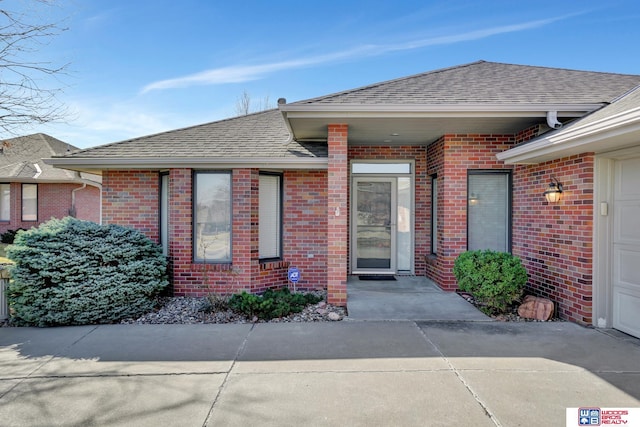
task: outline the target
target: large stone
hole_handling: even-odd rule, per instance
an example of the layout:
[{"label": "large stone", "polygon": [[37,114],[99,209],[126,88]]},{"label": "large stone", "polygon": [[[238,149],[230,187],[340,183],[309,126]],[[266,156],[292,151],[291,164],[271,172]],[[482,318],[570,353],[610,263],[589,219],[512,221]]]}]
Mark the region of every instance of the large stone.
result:
[{"label": "large stone", "polygon": [[529,295],[524,298],[523,302],[518,309],[518,314],[520,317],[534,319],[544,321],[549,320],[552,316],[554,312],[554,303],[548,299]]}]

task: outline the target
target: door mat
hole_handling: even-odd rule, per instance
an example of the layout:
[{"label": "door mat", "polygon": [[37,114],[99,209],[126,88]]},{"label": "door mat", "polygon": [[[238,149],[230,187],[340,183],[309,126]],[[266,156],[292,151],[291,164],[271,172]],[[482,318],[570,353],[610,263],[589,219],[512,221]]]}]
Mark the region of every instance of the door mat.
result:
[{"label": "door mat", "polygon": [[395,281],[396,279],[394,275],[359,275],[358,278],[363,281]]}]

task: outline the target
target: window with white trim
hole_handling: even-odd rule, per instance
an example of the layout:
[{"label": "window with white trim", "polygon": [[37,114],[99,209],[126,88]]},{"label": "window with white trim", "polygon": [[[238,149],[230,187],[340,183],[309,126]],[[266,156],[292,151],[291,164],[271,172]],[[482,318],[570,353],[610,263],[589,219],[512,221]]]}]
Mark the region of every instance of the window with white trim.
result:
[{"label": "window with white trim", "polygon": [[10,207],[11,209],[10,202],[10,183],[2,183],[0,186],[0,221],[10,221]]},{"label": "window with white trim", "polygon": [[38,221],[38,184],[22,184],[22,221]]},{"label": "window with white trim", "polygon": [[282,175],[274,174],[261,173],[259,177],[259,259],[276,259],[281,257],[282,199]]},{"label": "window with white trim", "polygon": [[231,262],[231,244],[232,234],[231,211],[231,172],[194,172],[194,199],[193,206],[194,228],[194,262]]}]

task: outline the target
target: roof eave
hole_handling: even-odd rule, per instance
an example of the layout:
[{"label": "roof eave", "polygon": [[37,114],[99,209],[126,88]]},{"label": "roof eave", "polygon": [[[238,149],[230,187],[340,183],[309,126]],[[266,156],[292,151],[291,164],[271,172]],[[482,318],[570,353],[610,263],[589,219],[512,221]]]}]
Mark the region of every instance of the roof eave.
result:
[{"label": "roof eave", "polygon": [[358,117],[369,117],[374,118],[395,116],[400,117],[475,117],[479,116],[496,117],[503,117],[544,116],[549,111],[557,111],[559,116],[566,117],[578,117],[601,108],[604,104],[600,103],[578,104],[519,104],[462,103],[464,104],[431,104],[425,105],[397,104],[371,104],[367,105],[359,104],[284,104],[279,106],[285,117],[289,118]]},{"label": "roof eave", "polygon": [[535,164],[571,155],[587,152],[604,152],[624,148],[639,141],[640,131],[640,107],[617,115],[583,125],[577,124],[561,131],[555,132],[525,144],[497,154],[497,158],[507,164]]},{"label": "roof eave", "polygon": [[273,169],[326,170],[328,166],[328,159],[320,157],[314,158],[269,158],[265,157],[259,158],[149,158],[106,158],[58,158],[42,159],[45,163],[55,167],[83,172],[98,173],[103,170],[122,170],[141,169],[162,170],[179,168],[198,169],[268,168]]}]

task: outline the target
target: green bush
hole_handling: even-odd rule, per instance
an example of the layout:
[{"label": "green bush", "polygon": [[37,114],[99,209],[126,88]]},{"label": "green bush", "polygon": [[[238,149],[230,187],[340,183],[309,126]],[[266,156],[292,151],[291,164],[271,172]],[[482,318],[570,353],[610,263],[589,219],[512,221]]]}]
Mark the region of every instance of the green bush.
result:
[{"label": "green bush", "polygon": [[0,234],[0,242],[2,243],[6,243],[10,244],[14,243],[15,235],[20,231],[24,230],[23,228],[19,228],[16,230],[8,230],[3,233]]},{"label": "green bush", "polygon": [[13,322],[20,325],[52,326],[57,325],[74,325],[115,322],[124,318],[139,316],[154,308],[155,296],[167,286],[166,261],[160,247],[139,231],[115,225],[102,226],[94,223],[69,217],[60,220],[53,219],[35,228],[17,234],[13,245],[7,247],[8,257],[16,263],[11,268],[11,279],[7,292]]},{"label": "green bush", "polygon": [[251,317],[255,316],[261,319],[269,320],[275,318],[281,317],[302,311],[307,305],[317,303],[322,299],[312,294],[290,293],[289,288],[283,288],[279,290],[267,290],[261,295],[247,293],[235,294],[229,299],[229,307],[234,311]]},{"label": "green bush", "polygon": [[459,255],[455,261],[453,271],[458,283],[459,288],[463,291],[471,293],[478,302],[485,307],[489,313],[504,313],[510,305],[521,297],[527,280],[527,273],[520,259],[508,253],[486,250],[466,251]]}]

